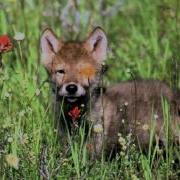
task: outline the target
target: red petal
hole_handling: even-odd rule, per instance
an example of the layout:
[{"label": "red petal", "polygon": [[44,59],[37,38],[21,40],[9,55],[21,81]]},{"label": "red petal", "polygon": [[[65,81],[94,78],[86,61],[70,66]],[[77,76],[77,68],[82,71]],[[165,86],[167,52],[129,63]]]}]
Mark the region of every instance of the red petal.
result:
[{"label": "red petal", "polygon": [[77,106],[73,108],[68,114],[70,117],[74,120],[80,117],[80,110]]},{"label": "red petal", "polygon": [[0,38],[0,53],[6,52],[12,49],[13,47],[13,45],[9,37],[10,36],[5,35],[1,35]]}]

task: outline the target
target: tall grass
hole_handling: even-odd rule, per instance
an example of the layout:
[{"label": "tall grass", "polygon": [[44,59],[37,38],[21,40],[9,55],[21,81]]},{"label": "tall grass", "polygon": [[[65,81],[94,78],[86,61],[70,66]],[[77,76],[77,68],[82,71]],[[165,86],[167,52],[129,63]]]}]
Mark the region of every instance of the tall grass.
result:
[{"label": "tall grass", "polygon": [[[180,172],[178,168],[174,170],[174,153],[179,158],[178,148],[173,150],[171,143],[170,133],[168,129],[170,121],[169,110],[167,103],[163,102],[166,138],[167,142],[165,148],[165,157],[158,146],[152,147],[150,142],[148,156],[135,149],[134,145],[130,146],[127,152],[120,152],[113,161],[96,160],[92,161],[88,156],[87,149],[84,143],[84,127],[80,128],[74,137],[69,137],[69,145],[65,154],[56,132],[58,131],[54,127],[50,97],[51,91],[47,82],[45,82],[47,75],[40,63],[39,44],[39,40],[42,29],[46,26],[52,27],[59,35],[74,39],[78,38],[83,39],[87,31],[90,30],[91,26],[100,25],[104,27],[107,33],[110,45],[110,54],[107,62],[110,67],[109,71],[105,79],[106,83],[124,80],[131,79],[131,75],[129,71],[136,77],[147,78],[155,78],[168,81],[172,85],[180,87],[179,72],[177,68],[180,62],[180,56],[178,52],[180,48],[179,41],[180,32],[179,23],[180,19],[178,12],[179,5],[178,0],[161,1],[159,0],[132,1],[124,0],[120,6],[114,5],[119,1],[105,1],[105,5],[100,4],[101,1],[80,1],[77,9],[80,15],[80,24],[76,32],[72,36],[65,34],[66,30],[59,18],[60,14],[63,10],[67,2],[65,1],[57,1],[29,0],[27,1],[8,0],[0,2],[0,34],[8,33],[12,38],[16,32],[21,32],[25,34],[25,39],[19,42],[14,40],[14,49],[13,51],[3,55],[3,59],[4,69],[0,69],[0,178],[5,179],[39,179],[43,177],[53,179],[68,179],[73,178],[78,179],[82,178],[87,179],[177,179]],[[153,128],[152,129],[150,139],[151,143],[154,135]],[[7,161],[8,155],[14,157]],[[128,143],[128,138],[124,137]],[[156,157],[157,152],[160,154]],[[105,12],[109,13],[107,16]]]}]

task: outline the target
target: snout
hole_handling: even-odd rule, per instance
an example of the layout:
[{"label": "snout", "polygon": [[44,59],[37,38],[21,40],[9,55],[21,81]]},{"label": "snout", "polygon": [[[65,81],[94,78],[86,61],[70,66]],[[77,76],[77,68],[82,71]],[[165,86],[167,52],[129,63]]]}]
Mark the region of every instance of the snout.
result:
[{"label": "snout", "polygon": [[86,93],[86,91],[84,87],[78,83],[71,82],[69,83],[63,84],[59,90],[58,94],[61,96],[66,97],[68,101],[73,102],[74,102],[80,97],[84,96]]},{"label": "snout", "polygon": [[66,91],[69,93],[67,94],[74,95],[78,90],[78,86],[76,84],[70,83],[72,84],[68,84],[66,87]]}]

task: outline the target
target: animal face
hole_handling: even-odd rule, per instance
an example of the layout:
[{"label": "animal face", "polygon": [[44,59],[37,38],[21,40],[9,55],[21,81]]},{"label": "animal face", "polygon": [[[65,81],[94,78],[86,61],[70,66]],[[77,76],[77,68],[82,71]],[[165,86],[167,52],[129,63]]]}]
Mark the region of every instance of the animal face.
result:
[{"label": "animal face", "polygon": [[59,96],[66,97],[69,102],[74,102],[80,97],[87,95],[87,91],[90,87],[98,83],[100,71],[101,71],[103,61],[105,60],[107,51],[107,39],[105,33],[100,27],[96,28],[84,42],[63,42],[56,37],[52,30],[48,29],[44,31],[41,38],[42,62],[47,70],[50,76],[52,81],[58,88],[58,92],[57,92]]}]

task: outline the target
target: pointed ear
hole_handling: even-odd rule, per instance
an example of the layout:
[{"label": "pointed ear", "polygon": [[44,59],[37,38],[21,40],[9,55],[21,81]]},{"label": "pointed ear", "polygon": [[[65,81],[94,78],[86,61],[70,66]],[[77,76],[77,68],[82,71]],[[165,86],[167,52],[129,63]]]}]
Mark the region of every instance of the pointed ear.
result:
[{"label": "pointed ear", "polygon": [[48,28],[49,29],[45,29],[42,34],[40,42],[41,50],[41,54],[42,62],[46,68],[47,68],[47,67],[51,62],[52,64],[53,57],[60,49],[61,48],[61,44],[52,30]]},{"label": "pointed ear", "polygon": [[99,27],[96,27],[87,39],[84,44],[84,47],[91,53],[93,58],[100,63],[101,63],[106,59],[107,53],[107,38],[105,33],[103,29]]}]

